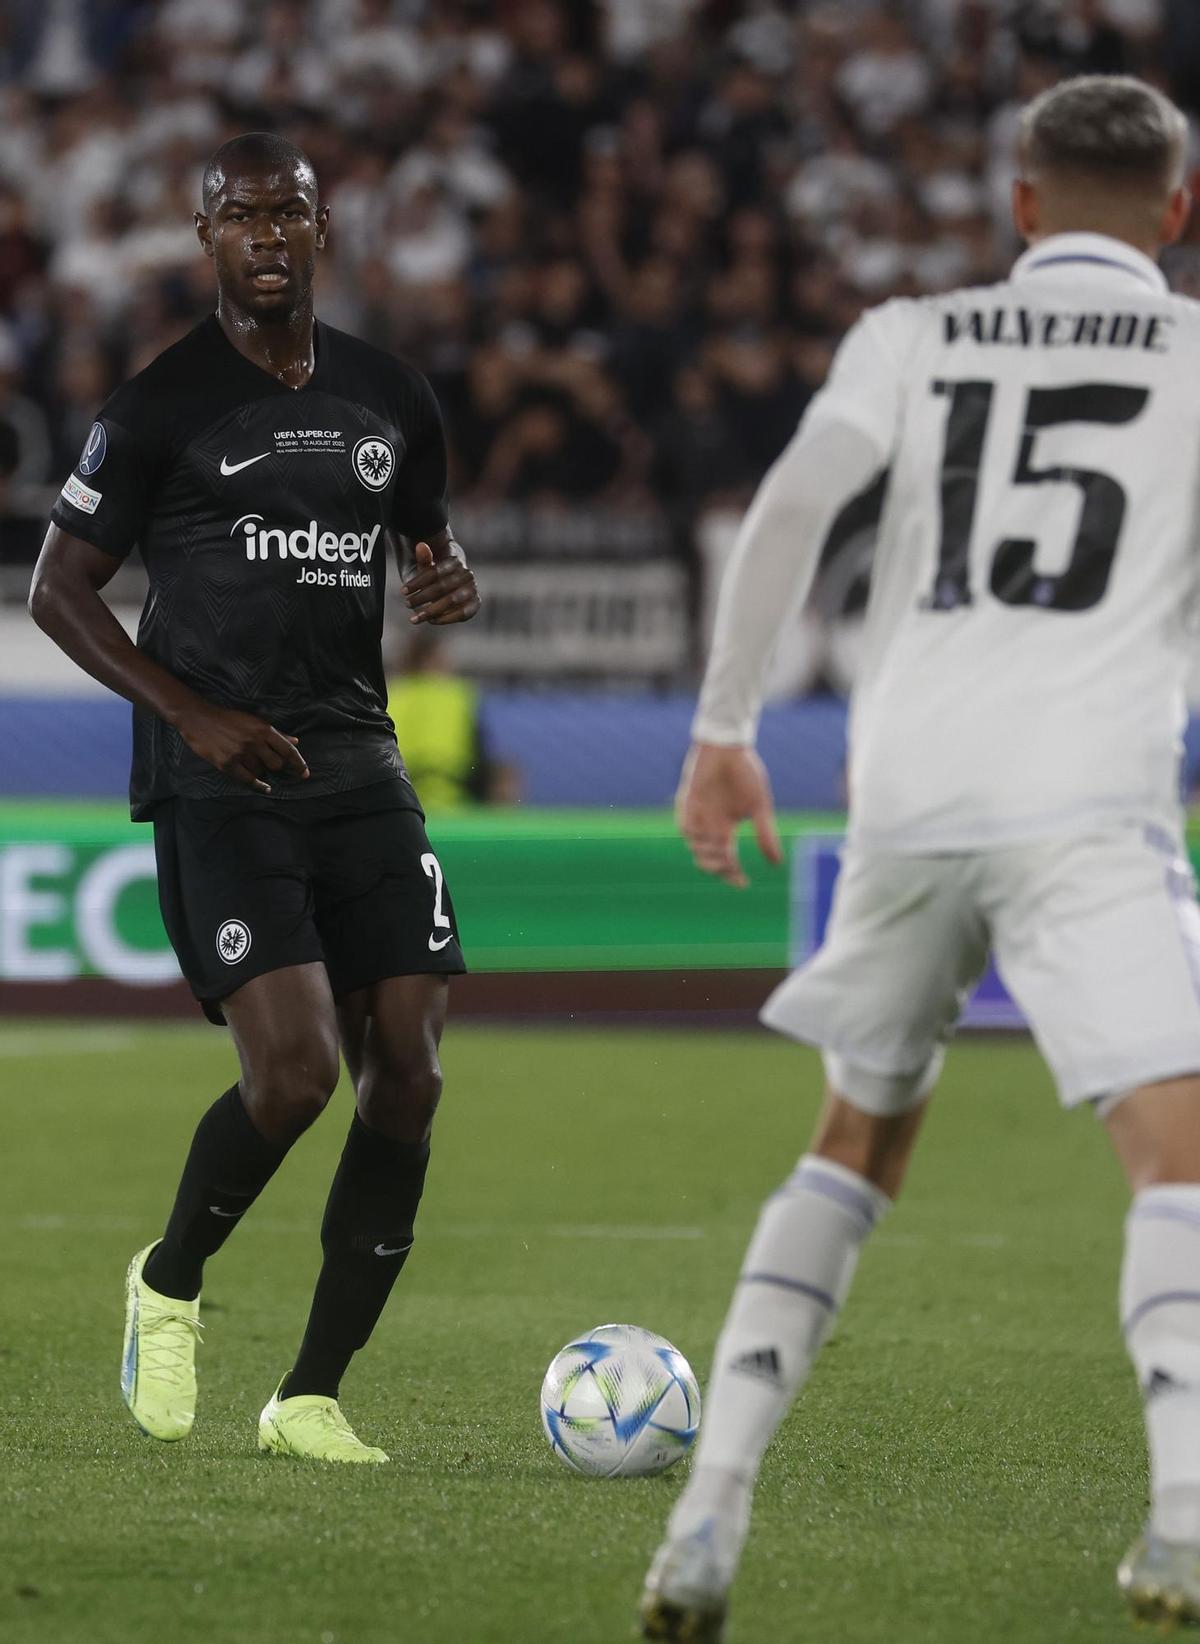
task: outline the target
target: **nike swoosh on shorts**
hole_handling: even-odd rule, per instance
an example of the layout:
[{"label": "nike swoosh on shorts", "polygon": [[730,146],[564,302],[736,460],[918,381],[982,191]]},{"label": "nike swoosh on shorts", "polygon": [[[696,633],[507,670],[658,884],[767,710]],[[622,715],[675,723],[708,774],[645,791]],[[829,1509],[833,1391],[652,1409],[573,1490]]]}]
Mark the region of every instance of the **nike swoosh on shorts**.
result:
[{"label": "nike swoosh on shorts", "polygon": [[431,952],[440,952],[452,939],[452,932],[440,939],[438,939],[431,935],[428,940],[428,947]]}]

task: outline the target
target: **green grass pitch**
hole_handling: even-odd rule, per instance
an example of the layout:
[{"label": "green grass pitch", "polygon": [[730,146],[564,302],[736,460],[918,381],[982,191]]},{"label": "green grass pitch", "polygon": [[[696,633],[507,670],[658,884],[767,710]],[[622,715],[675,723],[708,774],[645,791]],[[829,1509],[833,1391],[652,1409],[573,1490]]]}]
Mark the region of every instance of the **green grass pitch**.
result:
[{"label": "green grass pitch", "polygon": [[[0,1213],[0,1639],[15,1644],[606,1644],[630,1640],[639,1581],[683,1474],[608,1484],[570,1476],[551,1455],[538,1426],[537,1393],[546,1362],[571,1335],[610,1319],[644,1324],[671,1336],[705,1379],[716,1332],[758,1204],[800,1153],[817,1103],[817,1059],[763,1034],[452,1028],[446,1044],[447,1087],[416,1249],[374,1343],[350,1371],[343,1402],[361,1434],[391,1450],[391,1467],[334,1472],[257,1457],[253,1422],[297,1342],[317,1266],[320,1210],[349,1112],[345,1087],[209,1272],[198,1425],[187,1444],[161,1447],[135,1432],[118,1397],[123,1272],[130,1253],[158,1231],[196,1115],[234,1076],[227,1038],[206,1027],[12,1024],[0,1028],[0,1108],[5,1166]],[[1113,1565],[1146,1511],[1140,1412],[1114,1321],[1124,1190],[1101,1129],[1087,1114],[1064,1118],[1028,1044],[983,1042],[954,1049],[905,1197],[868,1248],[843,1322],[769,1455],[729,1639],[827,1644],[1095,1644],[1131,1636],[1113,1589]]]}]

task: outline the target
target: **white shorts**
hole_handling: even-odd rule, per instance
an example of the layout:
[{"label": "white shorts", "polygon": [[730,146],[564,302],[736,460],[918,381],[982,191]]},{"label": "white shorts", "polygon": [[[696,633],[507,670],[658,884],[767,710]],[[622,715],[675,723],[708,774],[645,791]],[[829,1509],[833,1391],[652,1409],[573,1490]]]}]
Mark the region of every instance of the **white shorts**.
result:
[{"label": "white shorts", "polygon": [[[1145,1083],[1200,1072],[1200,917],[1192,871],[1180,840],[1162,828],[1129,826],[1077,837],[967,854],[916,856],[845,851],[829,929],[822,949],[772,993],[761,1014],[767,1026],[825,1050],[828,1062],[861,1070],[870,1082],[908,1079],[910,1095],[895,1102],[902,1109],[939,1053],[992,949],[1003,979],[1029,1023],[1067,1106],[1117,1094]],[[879,1112],[882,1102],[872,1095],[860,1104]]]}]

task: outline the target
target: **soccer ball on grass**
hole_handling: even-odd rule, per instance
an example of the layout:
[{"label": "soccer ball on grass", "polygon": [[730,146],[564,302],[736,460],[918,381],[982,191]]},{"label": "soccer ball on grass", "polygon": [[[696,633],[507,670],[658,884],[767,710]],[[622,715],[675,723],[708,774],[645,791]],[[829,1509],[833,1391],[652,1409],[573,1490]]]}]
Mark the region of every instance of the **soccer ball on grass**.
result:
[{"label": "soccer ball on grass", "polygon": [[664,1337],[633,1325],[607,1324],[571,1341],[554,1357],[546,1373],[541,1390],[541,1421],[554,1453],[572,1470],[597,1477],[646,1476],[667,1470],[689,1450],[698,1430],[701,1400],[696,1379],[686,1359]]}]

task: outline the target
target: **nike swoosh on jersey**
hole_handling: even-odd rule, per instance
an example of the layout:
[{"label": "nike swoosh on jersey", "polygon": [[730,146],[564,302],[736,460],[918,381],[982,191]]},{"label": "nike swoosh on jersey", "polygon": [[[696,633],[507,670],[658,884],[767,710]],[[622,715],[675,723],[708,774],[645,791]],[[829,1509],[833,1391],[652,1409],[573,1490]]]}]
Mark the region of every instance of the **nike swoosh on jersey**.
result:
[{"label": "nike swoosh on jersey", "polygon": [[431,934],[428,940],[428,947],[431,952],[440,952],[452,939],[452,933],[449,933],[441,939],[436,938]]},{"label": "nike swoosh on jersey", "polygon": [[260,461],[273,454],[269,451],[239,462],[230,464],[227,456],[223,456],[220,466],[220,473],[224,476],[230,476]]}]

